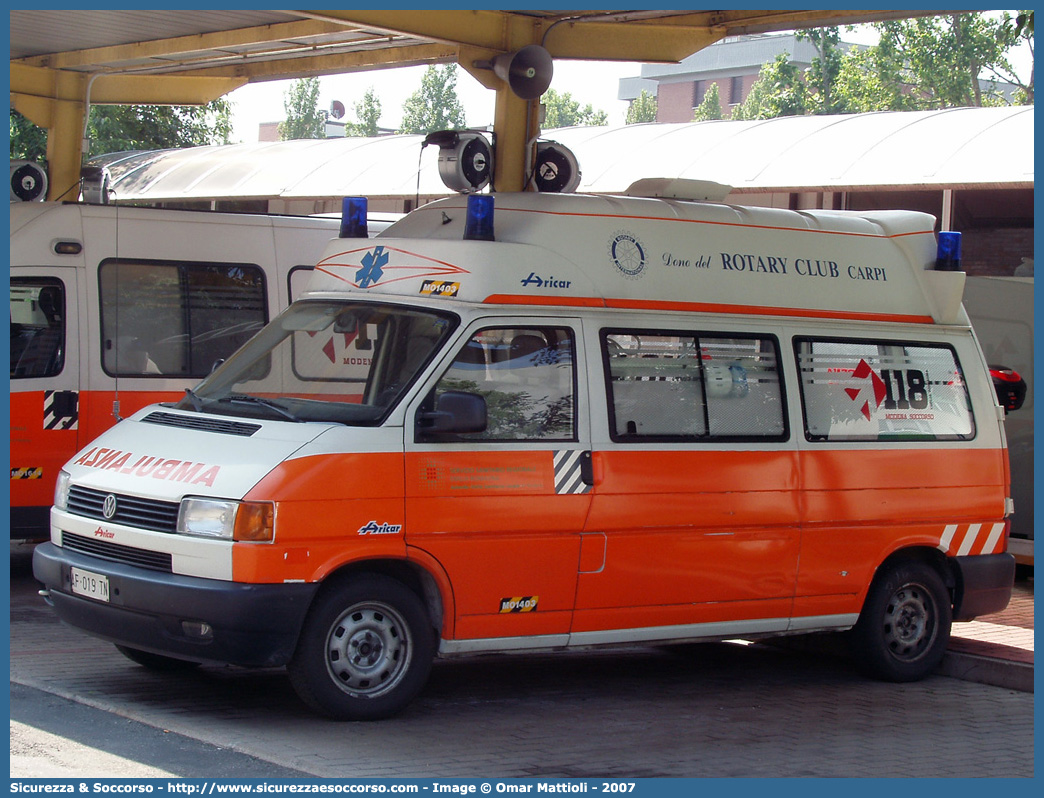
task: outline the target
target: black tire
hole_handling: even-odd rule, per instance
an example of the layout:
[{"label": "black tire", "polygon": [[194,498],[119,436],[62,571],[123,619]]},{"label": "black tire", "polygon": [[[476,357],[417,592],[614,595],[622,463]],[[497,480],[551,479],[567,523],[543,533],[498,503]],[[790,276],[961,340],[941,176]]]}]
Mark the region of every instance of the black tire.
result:
[{"label": "black tire", "polygon": [[115,648],[126,657],[136,663],[150,670],[164,672],[192,670],[202,663],[157,654],[117,644]]},{"label": "black tire", "polygon": [[292,685],[301,699],[316,712],[337,720],[377,720],[397,714],[422,690],[428,679],[435,651],[435,634],[425,606],[416,594],[398,581],[381,575],[362,575],[321,593],[307,616],[296,650],[287,668]]},{"label": "black tire", "polygon": [[895,682],[915,681],[927,677],[940,665],[949,641],[952,619],[951,598],[938,572],[927,564],[916,562],[902,562],[888,567],[876,576],[852,635],[853,648],[860,666],[876,677]]}]

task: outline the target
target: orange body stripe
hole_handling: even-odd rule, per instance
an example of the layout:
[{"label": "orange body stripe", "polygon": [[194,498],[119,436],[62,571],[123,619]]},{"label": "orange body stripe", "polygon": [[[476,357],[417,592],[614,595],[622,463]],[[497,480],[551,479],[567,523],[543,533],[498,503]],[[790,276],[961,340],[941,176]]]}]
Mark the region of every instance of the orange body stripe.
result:
[{"label": "orange body stripe", "polygon": [[483,300],[483,304],[496,304],[540,306],[587,307],[656,311],[667,311],[765,316],[777,316],[877,322],[933,324],[934,320],[931,316],[823,310],[706,303],[677,302],[654,300],[603,299],[584,297],[539,296],[525,295],[494,294]]}]

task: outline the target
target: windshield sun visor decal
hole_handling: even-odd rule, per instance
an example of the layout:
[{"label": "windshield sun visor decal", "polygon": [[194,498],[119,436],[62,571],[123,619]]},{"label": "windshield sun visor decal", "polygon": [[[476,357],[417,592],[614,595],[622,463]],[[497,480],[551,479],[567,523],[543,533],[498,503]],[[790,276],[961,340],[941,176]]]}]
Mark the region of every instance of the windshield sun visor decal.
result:
[{"label": "windshield sun visor decal", "polygon": [[422,255],[393,247],[379,245],[335,254],[319,262],[316,269],[363,290],[417,278],[446,278],[469,273],[466,269]]}]

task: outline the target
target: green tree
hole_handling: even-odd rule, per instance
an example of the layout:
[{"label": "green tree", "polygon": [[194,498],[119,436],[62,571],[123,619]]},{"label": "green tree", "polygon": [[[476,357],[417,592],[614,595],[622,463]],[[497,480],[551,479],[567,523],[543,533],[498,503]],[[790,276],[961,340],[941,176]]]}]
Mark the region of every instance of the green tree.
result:
[{"label": "green tree", "polygon": [[294,80],[284,95],[285,120],[279,124],[279,140],[316,139],[325,138],[326,114],[319,109],[319,77],[310,77]]},{"label": "green tree", "polygon": [[47,133],[45,129],[38,127],[12,108],[10,112],[10,159],[24,159],[42,162],[46,160]]},{"label": "green tree", "polygon": [[979,81],[981,74],[1009,67],[1004,54],[1016,43],[1014,30],[1010,24],[1010,17],[995,19],[984,14],[955,13],[943,16],[883,22],[874,25],[881,35],[880,43],[874,48],[877,68],[899,74],[914,107],[924,109],[976,106],[995,104],[1000,101],[999,97],[982,93]]},{"label": "green tree", "polygon": [[466,124],[464,110],[456,94],[457,68],[455,64],[441,66],[429,65],[422,78],[421,87],[403,102],[403,118],[398,132],[405,134],[425,134],[438,130],[463,128]]},{"label": "green tree", "polygon": [[220,98],[204,106],[105,105],[92,107],[88,125],[89,147],[89,155],[137,150],[176,148],[229,143],[231,131],[231,104],[227,99]]},{"label": "green tree", "polygon": [[[755,119],[796,114],[918,110],[1033,102],[1033,67],[1027,80],[1020,80],[1007,55],[1020,42],[1028,45],[1032,57],[1033,33],[1033,13],[1027,10],[1014,19],[1006,12],[998,16],[984,13],[961,13],[875,23],[880,39],[875,46],[841,53],[838,30],[831,28],[799,34],[813,43],[818,52],[811,65],[802,75],[785,54],[763,67],[759,79],[745,102],[734,111],[733,119]],[[980,78],[1018,85],[1014,100],[1006,100],[999,91],[981,88]]]},{"label": "green tree", "polygon": [[560,94],[553,89],[548,89],[541,99],[545,109],[544,123],[542,129],[546,130],[564,127],[581,125],[590,126],[603,126],[608,125],[608,116],[606,112],[601,110],[596,110],[589,104],[581,108],[579,102],[573,99],[571,93]]},{"label": "green tree", "polygon": [[628,124],[656,122],[658,106],[656,97],[643,89],[639,96],[630,103],[626,116],[625,123]]},{"label": "green tree", "polygon": [[942,16],[885,22],[874,25],[881,35],[878,44],[859,54],[851,53],[843,59],[838,85],[851,110],[925,110],[956,107],[996,105],[1010,102],[995,90],[983,90],[980,79],[1011,83],[1019,87],[1013,102],[1033,103],[1033,68],[1028,79],[1022,81],[1008,58],[1009,50],[1024,41],[1033,52],[1032,12],[1025,12],[1015,19],[1005,12],[999,17],[978,13],[956,13]]},{"label": "green tree", "polygon": [[[105,105],[92,106],[89,115],[87,156],[118,152],[175,148],[229,143],[231,132],[231,102],[222,97],[203,106]],[[43,160],[46,155],[47,131],[38,127],[11,109],[10,157]]]},{"label": "green tree", "polygon": [[880,48],[873,48],[861,51],[852,51],[844,57],[835,85],[836,92],[844,98],[845,107],[849,113],[861,113],[879,111],[903,111],[916,109],[916,100],[904,82],[901,61],[889,54],[882,58],[882,53],[891,50],[895,45],[890,42],[883,42]]},{"label": "green tree", "polygon": [[364,95],[362,99],[352,107],[359,122],[345,124],[345,136],[374,137],[379,133],[378,124],[382,111],[381,102],[372,85]]},{"label": "green tree", "polygon": [[768,119],[783,116],[800,115],[808,113],[807,88],[798,69],[790,60],[789,53],[779,53],[775,60],[762,66],[758,78],[744,102],[733,109],[732,119],[739,120]]},{"label": "green tree", "polygon": [[719,90],[717,82],[713,82],[704,93],[704,97],[700,104],[694,111],[693,121],[721,120],[723,115],[720,100]]},{"label": "green tree", "polygon": [[987,71],[998,78],[1018,86],[1015,96],[1015,104],[1028,105],[1034,103],[1034,10],[1021,10],[1014,19],[1005,12],[1002,16],[1001,26],[1006,29],[1003,33],[1013,41],[1015,46],[1024,44],[1030,56],[1030,62],[1028,79],[1020,76],[1007,59],[996,65],[988,67]]},{"label": "green tree", "polygon": [[817,52],[805,74],[805,81],[807,89],[806,102],[810,112],[816,114],[830,114],[843,113],[847,111],[845,99],[836,89],[843,58],[843,53],[840,47],[840,33],[837,27],[804,30],[797,33],[797,38],[809,41],[815,48]]}]

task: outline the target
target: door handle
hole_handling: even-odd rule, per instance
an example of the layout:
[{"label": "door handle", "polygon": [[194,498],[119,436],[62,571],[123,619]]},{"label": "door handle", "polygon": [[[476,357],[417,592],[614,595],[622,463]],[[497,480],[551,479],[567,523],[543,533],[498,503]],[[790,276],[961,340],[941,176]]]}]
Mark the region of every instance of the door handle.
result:
[{"label": "door handle", "polygon": [[595,483],[594,471],[592,455],[592,451],[585,451],[581,453],[580,462],[580,471],[582,481],[587,485],[593,487]]}]

